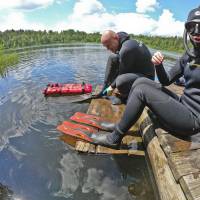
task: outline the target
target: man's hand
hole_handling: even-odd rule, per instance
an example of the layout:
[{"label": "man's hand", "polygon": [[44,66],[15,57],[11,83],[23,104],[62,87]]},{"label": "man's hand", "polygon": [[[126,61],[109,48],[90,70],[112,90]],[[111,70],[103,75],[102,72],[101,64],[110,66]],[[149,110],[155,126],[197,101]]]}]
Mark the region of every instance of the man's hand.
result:
[{"label": "man's hand", "polygon": [[158,65],[162,64],[162,63],[164,59],[164,57],[160,52],[156,52],[152,57],[152,59],[151,60],[154,65]]},{"label": "man's hand", "polygon": [[114,89],[110,86],[108,87],[103,91],[103,95],[105,95],[110,96],[112,93]]}]

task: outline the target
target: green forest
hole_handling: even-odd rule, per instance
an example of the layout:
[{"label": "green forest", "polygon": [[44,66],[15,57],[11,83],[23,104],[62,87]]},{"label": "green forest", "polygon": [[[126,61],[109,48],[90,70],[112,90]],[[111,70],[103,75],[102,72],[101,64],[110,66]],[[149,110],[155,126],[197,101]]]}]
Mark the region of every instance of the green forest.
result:
[{"label": "green forest", "polygon": [[[17,63],[19,59],[17,53],[9,53],[9,50],[15,50],[28,47],[35,46],[58,44],[81,43],[100,43],[100,37],[101,37],[100,33],[92,33],[88,34],[85,32],[80,31],[68,30],[60,32],[50,31],[44,31],[22,30],[17,31],[13,30],[8,30],[0,33],[0,74],[2,74],[8,66],[13,65]],[[179,52],[183,52],[184,48],[183,46],[183,42],[181,37],[164,37],[154,36],[134,35],[130,34],[131,38],[141,41],[151,48],[162,50],[172,51]]]},{"label": "green forest", "polygon": [[[100,33],[93,33],[87,34],[86,32],[70,30],[63,31],[59,32],[51,31],[47,31],[17,30],[19,31],[11,30],[6,30],[8,31],[0,32],[0,44],[5,48],[3,49],[17,48],[21,48],[29,46],[52,44],[71,43],[79,42],[80,43],[100,43]],[[139,40],[143,42],[148,46],[152,48],[171,51],[182,52],[184,48],[183,47],[183,42],[181,37],[165,37],[153,36],[135,35],[131,35],[132,38]]]}]

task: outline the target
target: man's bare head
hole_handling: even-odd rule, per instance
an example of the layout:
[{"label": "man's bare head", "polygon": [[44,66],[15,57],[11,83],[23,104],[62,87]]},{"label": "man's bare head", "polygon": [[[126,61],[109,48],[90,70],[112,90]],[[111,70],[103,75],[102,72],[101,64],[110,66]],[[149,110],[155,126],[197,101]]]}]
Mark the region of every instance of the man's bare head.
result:
[{"label": "man's bare head", "polygon": [[106,48],[114,53],[116,53],[117,49],[118,51],[119,45],[119,38],[118,34],[111,30],[107,30],[104,32],[103,33],[101,37],[101,42]]}]

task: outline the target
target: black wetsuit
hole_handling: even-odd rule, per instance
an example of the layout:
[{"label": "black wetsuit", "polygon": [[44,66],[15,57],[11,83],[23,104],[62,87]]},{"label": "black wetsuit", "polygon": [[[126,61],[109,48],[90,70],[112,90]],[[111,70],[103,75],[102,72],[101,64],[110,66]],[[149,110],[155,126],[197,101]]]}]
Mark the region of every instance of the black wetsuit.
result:
[{"label": "black wetsuit", "polygon": [[[162,84],[160,84],[145,78],[138,78],[134,83],[131,89],[128,100],[126,108],[122,118],[117,126],[121,132],[127,132],[130,127],[135,123],[140,116],[145,106],[149,107],[152,112],[157,116],[157,118],[164,128],[172,133],[182,135],[189,135],[194,134],[200,131],[200,58],[193,60],[185,53],[176,64],[167,74],[162,64],[156,67],[156,70],[159,80]],[[182,76],[184,74],[185,82],[185,88],[182,96],[180,97],[170,91],[161,85],[167,86]]]},{"label": "black wetsuit", "polygon": [[151,61],[151,54],[146,46],[141,42],[135,41],[137,40],[132,40],[130,39],[128,34],[124,32],[120,32],[118,33],[120,44],[117,54],[111,54],[109,58],[108,59],[105,76],[104,83],[104,88],[105,88],[111,85],[114,89],[115,88],[117,87],[120,92],[126,96],[128,96],[129,92],[134,81],[139,77],[146,77],[151,79],[154,80],[155,72],[154,67]]}]

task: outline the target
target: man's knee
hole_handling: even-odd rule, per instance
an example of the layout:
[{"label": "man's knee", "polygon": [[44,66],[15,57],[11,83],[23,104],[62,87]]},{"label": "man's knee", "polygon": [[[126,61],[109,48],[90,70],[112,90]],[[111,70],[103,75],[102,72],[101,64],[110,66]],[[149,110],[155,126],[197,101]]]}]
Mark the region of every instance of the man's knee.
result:
[{"label": "man's knee", "polygon": [[123,75],[124,74],[120,75],[116,78],[116,87],[119,88],[125,84],[126,82],[126,80]]},{"label": "man's knee", "polygon": [[143,97],[147,94],[147,96],[152,89],[153,88],[155,87],[157,83],[149,79],[144,77],[139,77],[141,78],[137,78],[133,84],[130,91],[130,95],[133,91],[134,92],[136,96],[137,93],[138,96]]},{"label": "man's knee", "polygon": [[140,77],[136,79],[132,86],[132,88],[135,88],[136,86],[139,87],[137,86],[142,84],[143,85],[147,84],[148,86],[149,82],[152,82],[152,80],[147,79],[149,78],[142,77]]}]

